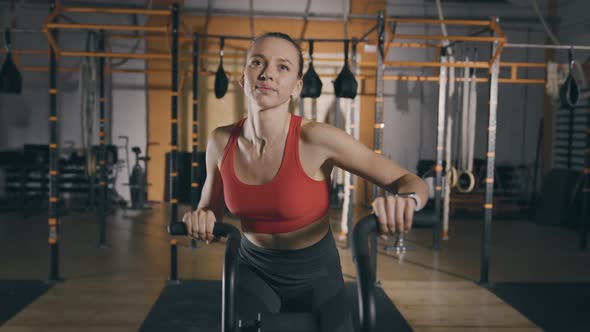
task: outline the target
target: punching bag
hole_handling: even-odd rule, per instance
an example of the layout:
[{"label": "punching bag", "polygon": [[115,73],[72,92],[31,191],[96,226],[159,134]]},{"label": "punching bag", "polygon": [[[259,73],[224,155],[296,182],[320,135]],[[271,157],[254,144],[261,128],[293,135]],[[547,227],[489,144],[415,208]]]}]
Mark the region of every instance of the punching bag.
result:
[{"label": "punching bag", "polygon": [[320,96],[323,85],[319,76],[315,71],[313,64],[313,40],[309,40],[309,54],[310,60],[307,72],[303,75],[303,87],[300,96],[303,98],[316,98]]},{"label": "punching bag", "polygon": [[344,53],[345,57],[344,66],[334,82],[334,89],[336,97],[353,99],[356,97],[358,84],[352,72],[350,71],[348,63],[348,47],[349,41],[347,39],[344,43],[345,47]]},{"label": "punching bag", "polygon": [[6,56],[2,65],[0,69],[0,93],[20,94],[22,89],[22,79],[21,75],[12,58],[11,47],[11,39],[10,30],[6,29],[4,34],[5,44],[7,51]]},{"label": "punching bag", "polygon": [[226,94],[228,87],[229,81],[224,70],[223,65],[224,41],[224,37],[220,37],[220,61],[215,77],[214,89],[216,98],[220,99]]},{"label": "punching bag", "polygon": [[572,109],[578,104],[580,95],[580,91],[577,83],[572,73],[573,65],[574,64],[572,51],[571,48],[568,52],[569,64],[569,72],[567,77],[564,83],[560,88],[559,93],[560,100],[563,107],[567,109]]}]

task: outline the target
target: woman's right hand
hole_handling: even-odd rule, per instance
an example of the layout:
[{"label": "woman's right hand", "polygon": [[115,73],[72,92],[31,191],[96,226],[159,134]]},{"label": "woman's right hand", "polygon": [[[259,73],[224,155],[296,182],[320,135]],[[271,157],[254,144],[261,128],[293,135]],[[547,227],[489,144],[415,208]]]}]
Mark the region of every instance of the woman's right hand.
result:
[{"label": "woman's right hand", "polygon": [[216,218],[212,210],[208,208],[200,208],[193,211],[186,212],[181,220],[187,225],[188,236],[189,236],[198,240],[204,241],[208,244],[214,240],[213,231],[214,225],[216,221]]}]

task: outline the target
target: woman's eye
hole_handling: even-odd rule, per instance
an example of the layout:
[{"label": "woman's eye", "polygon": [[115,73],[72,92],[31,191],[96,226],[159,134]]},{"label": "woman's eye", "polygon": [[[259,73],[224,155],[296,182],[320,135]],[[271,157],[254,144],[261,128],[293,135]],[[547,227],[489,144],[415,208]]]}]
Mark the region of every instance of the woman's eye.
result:
[{"label": "woman's eye", "polygon": [[250,63],[253,65],[257,66],[261,64],[261,61],[257,60],[254,60]]},{"label": "woman's eye", "polygon": [[289,68],[289,67],[285,65],[281,65],[280,68],[282,70],[287,70],[288,72]]}]

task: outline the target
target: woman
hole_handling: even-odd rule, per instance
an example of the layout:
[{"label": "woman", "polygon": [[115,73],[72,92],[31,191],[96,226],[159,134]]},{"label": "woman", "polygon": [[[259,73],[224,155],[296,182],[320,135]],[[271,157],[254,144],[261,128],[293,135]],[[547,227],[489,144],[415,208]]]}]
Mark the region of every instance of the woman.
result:
[{"label": "woman", "polygon": [[411,227],[414,212],[427,202],[427,186],[421,179],[393,162],[369,149],[338,128],[298,117],[288,112],[290,100],[298,96],[302,87],[303,58],[300,47],[288,36],[280,33],[267,33],[257,38],[250,47],[240,84],[248,100],[248,116],[235,124],[216,128],[210,135],[206,152],[207,175],[198,209],[185,214],[183,219],[190,235],[208,243],[213,240],[213,224],[223,218],[225,202],[232,213],[241,219],[243,235],[240,250],[240,285],[238,285],[240,318],[250,320],[255,318],[257,312],[313,312],[317,314],[322,331],[352,331],[350,304],[346,297],[338,253],[330,228],[328,213],[331,169],[336,166],[369,180],[391,193],[394,187],[401,193],[415,193],[414,197],[389,196],[377,198],[372,205],[378,218],[382,237],[396,232],[407,232]]}]

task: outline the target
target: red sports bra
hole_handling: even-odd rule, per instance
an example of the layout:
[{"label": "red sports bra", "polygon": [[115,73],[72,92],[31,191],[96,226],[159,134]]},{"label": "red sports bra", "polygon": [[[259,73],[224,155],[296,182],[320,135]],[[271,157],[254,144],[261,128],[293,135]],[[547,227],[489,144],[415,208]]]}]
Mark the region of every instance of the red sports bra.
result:
[{"label": "red sports bra", "polygon": [[238,179],[234,168],[235,150],[238,145],[237,140],[242,130],[246,118],[239,121],[232,131],[229,141],[225,148],[220,171],[223,182],[224,198],[227,206],[234,215],[240,217],[243,231],[259,233],[283,233],[293,231],[304,227],[318,220],[329,211],[330,179],[320,181],[313,179],[306,174],[301,165],[299,155],[299,144],[301,116],[291,115],[288,133],[281,164],[278,172],[271,181],[260,185],[245,184]]}]

